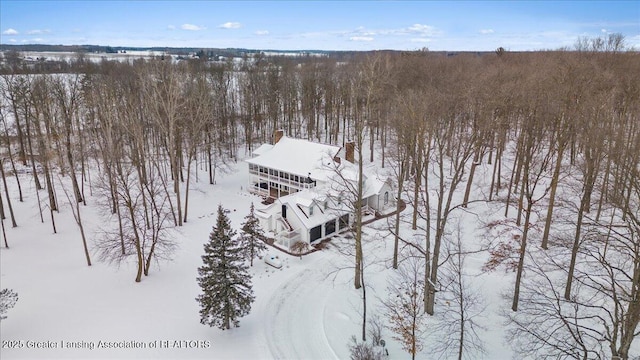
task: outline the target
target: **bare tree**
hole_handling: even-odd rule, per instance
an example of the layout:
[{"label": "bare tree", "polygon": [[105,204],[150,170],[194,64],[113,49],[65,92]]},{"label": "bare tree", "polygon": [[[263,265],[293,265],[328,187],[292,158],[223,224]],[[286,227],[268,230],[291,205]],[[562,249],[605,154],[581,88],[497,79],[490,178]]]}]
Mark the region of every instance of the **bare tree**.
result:
[{"label": "bare tree", "polygon": [[19,145],[19,150],[18,155],[19,159],[26,167],[27,163],[25,141],[21,119],[19,111],[20,103],[26,101],[27,97],[27,90],[26,77],[17,75],[10,75],[1,77],[4,81],[3,91],[3,95],[10,103],[16,124],[16,129]]},{"label": "bare tree", "polygon": [[[508,321],[507,339],[517,354],[523,357],[529,357],[539,359],[604,359],[602,343],[598,341],[601,336],[597,329],[593,328],[592,319],[596,319],[587,307],[580,307],[577,302],[568,302],[561,297],[557,281],[553,280],[555,274],[532,257],[528,270],[528,279],[524,282],[521,290],[523,302],[517,312],[503,312]],[[546,253],[541,256],[551,256]]]},{"label": "bare tree", "polygon": [[423,266],[417,258],[409,258],[406,262],[402,264],[393,278],[388,284],[388,298],[382,300],[383,305],[389,324],[389,328],[394,334],[394,339],[398,340],[402,345],[404,350],[411,354],[413,360],[416,358],[416,354],[423,350],[424,340],[426,316],[424,311],[423,294],[425,287],[423,283],[424,277],[422,273]]},{"label": "bare tree", "polygon": [[441,311],[436,316],[437,322],[433,326],[433,332],[439,339],[432,350],[446,358],[457,357],[458,360],[467,359],[476,359],[485,352],[484,344],[479,334],[479,330],[485,330],[480,324],[478,320],[482,315],[486,308],[482,295],[470,280],[471,275],[467,274],[465,268],[465,260],[468,254],[462,243],[461,226],[459,222],[453,240],[446,243],[445,255],[447,260],[443,269],[443,289],[441,293],[441,299],[444,304]]},{"label": "bare tree", "polygon": [[[12,150],[10,138],[8,130],[8,127],[5,116],[5,112],[0,104],[0,120],[4,128],[4,132],[5,138],[7,145],[7,152],[9,160],[11,165],[11,169],[15,177],[19,195],[20,202],[24,201],[23,200],[22,189],[20,179],[20,177],[16,168]],[[37,175],[33,175],[37,177]]]},{"label": "bare tree", "polygon": [[[117,164],[116,186],[118,198],[118,206],[122,206],[122,227],[115,231],[109,228],[103,229],[103,233],[97,244],[99,258],[104,261],[118,263],[123,261],[132,254],[136,258],[137,270],[135,281],[140,283],[143,274],[147,276],[153,259],[169,259],[176,245],[167,230],[167,221],[171,215],[167,205],[168,200],[162,187],[154,177],[150,177],[148,182],[143,187],[136,177],[138,172],[130,165]],[[142,205],[142,197],[147,198],[151,206],[146,212]],[[125,253],[121,251],[122,239],[124,239]]]},{"label": "bare tree", "polygon": [[583,156],[580,168],[582,172],[582,179],[583,187],[577,214],[576,227],[572,250],[571,258],[565,291],[565,299],[569,300],[571,296],[573,278],[573,274],[575,270],[577,254],[579,250],[584,215],[590,212],[593,192],[596,181],[600,173],[600,168],[603,160],[606,155],[605,148],[607,134],[610,128],[606,116],[602,111],[598,111],[591,113],[587,107],[582,110],[590,113],[585,116],[581,117],[583,121],[580,125],[584,130],[581,134],[582,144],[584,148],[582,152]]},{"label": "bare tree", "polygon": [[54,98],[58,109],[58,113],[62,118],[63,125],[64,143],[65,152],[73,187],[74,195],[77,202],[83,202],[82,194],[76,174],[76,162],[74,156],[74,152],[72,139],[75,135],[75,123],[76,125],[81,99],[81,77],[78,73],[73,76],[62,78],[54,78],[52,82],[52,89]]},{"label": "bare tree", "polygon": [[142,87],[145,100],[152,105],[148,107],[150,115],[161,138],[161,144],[164,148],[170,164],[173,183],[173,191],[176,199],[177,225],[182,227],[183,219],[182,199],[180,188],[183,160],[183,133],[181,125],[183,107],[186,100],[182,95],[181,73],[178,68],[167,61],[157,60],[149,63],[145,73],[141,74],[143,82]]},{"label": "bare tree", "polygon": [[72,200],[70,196],[63,183],[61,178],[59,178],[60,185],[64,192],[66,196],[73,214],[75,221],[79,228],[82,240],[85,257],[88,266],[92,266],[88,248],[87,241],[84,230],[79,202]]},{"label": "bare tree", "polygon": [[0,159],[0,175],[1,173],[4,188],[8,206],[11,218],[12,223],[12,227],[17,227],[17,225],[14,213],[13,208],[9,194],[6,178],[4,168],[4,159]]},{"label": "bare tree", "polygon": [[512,310],[517,312],[519,298],[520,286],[523,274],[527,242],[531,225],[531,217],[534,205],[546,196],[549,186],[540,190],[540,183],[545,178],[546,172],[551,161],[553,151],[547,147],[542,138],[545,134],[542,121],[532,119],[526,122],[526,126],[519,135],[525,138],[522,140],[523,148],[521,152],[522,158],[523,175],[521,192],[526,201],[525,216],[520,246],[514,293],[512,304]]}]

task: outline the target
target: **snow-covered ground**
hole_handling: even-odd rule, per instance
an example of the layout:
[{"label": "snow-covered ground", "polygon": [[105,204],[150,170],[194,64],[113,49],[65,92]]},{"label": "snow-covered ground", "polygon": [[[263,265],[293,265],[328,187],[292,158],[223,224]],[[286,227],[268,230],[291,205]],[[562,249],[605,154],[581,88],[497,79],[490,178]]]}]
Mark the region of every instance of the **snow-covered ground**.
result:
[{"label": "snow-covered ground", "polygon": [[[132,61],[140,58],[149,59],[164,55],[165,53],[161,51],[141,51],[129,50],[125,53],[82,53],[85,59],[95,62],[100,62],[101,60]],[[73,52],[67,52],[43,51],[41,52],[31,51],[20,52],[24,59],[28,61],[36,61],[41,58],[45,61],[61,61],[73,59],[79,55]]]},{"label": "snow-covered ground", "polygon": [[[348,240],[335,240],[325,249],[300,258],[287,255],[274,249],[268,251],[281,257],[283,268],[276,269],[258,260],[251,269],[256,300],[249,315],[240,319],[240,327],[225,331],[199,324],[197,297],[200,290],[195,279],[204,245],[214,224],[218,203],[230,210],[229,216],[234,227],[238,228],[253,201],[257,204],[261,199],[246,192],[247,175],[245,163],[232,166],[233,172],[219,177],[215,186],[209,185],[204,170],[200,172],[201,181],[191,185],[188,223],[175,231],[178,248],[172,261],[154,264],[148,277],[136,284],[134,264],[125,264],[118,267],[98,262],[94,255],[94,266],[88,267],[85,262],[81,239],[68,204],[64,204],[56,217],[58,233],[53,235],[49,217],[41,224],[32,180],[23,182],[24,203],[18,202],[14,181],[10,180],[11,195],[19,226],[12,229],[6,220],[9,249],[1,248],[0,282],[2,288],[11,288],[19,294],[19,301],[1,323],[2,359],[25,358],[198,358],[221,359],[349,359],[348,341],[351,336],[359,334],[361,323],[361,291],[353,289],[353,270],[348,267],[352,259],[337,251],[337,244]],[[369,314],[380,313],[380,300],[385,298],[393,244],[386,230],[387,220],[383,219],[365,227],[365,256]],[[501,321],[495,313],[501,302],[500,292],[503,285],[510,286],[512,274],[492,273],[473,280],[481,290],[488,305],[480,321],[487,329],[480,334],[486,345],[485,359],[511,358],[511,352],[503,341]],[[102,221],[95,196],[87,196],[89,206],[81,208],[86,230],[92,242]],[[386,329],[383,333],[391,359],[411,358]],[[486,258],[480,254],[466,259],[471,272],[478,272]],[[438,340],[438,334],[431,334],[423,352],[417,358],[430,358],[429,342]],[[477,233],[474,223],[468,220],[469,227],[465,234],[472,239]],[[409,216],[409,207],[402,216]]]}]

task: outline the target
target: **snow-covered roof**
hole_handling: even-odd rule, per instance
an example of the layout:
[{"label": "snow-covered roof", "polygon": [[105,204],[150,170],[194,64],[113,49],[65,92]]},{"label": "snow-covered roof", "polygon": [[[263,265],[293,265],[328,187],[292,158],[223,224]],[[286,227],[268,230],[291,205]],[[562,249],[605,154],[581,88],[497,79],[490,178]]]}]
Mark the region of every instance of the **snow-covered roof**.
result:
[{"label": "snow-covered roof", "polygon": [[257,156],[259,156],[267,152],[272,149],[274,145],[268,144],[265,143],[258,147],[257,149],[253,150],[252,155]]},{"label": "snow-covered roof", "polygon": [[[318,192],[313,189],[308,189],[278,198],[278,202],[287,205],[288,211],[293,211],[300,220],[306,229],[310,229],[316,226],[320,225],[337,218],[342,215],[350,213],[350,209],[344,204],[338,204],[332,201],[326,210],[322,205],[325,201],[330,201],[325,194]],[[309,203],[309,205],[315,204],[313,214],[309,213],[307,208],[301,209],[302,203]]]},{"label": "snow-covered roof", "polygon": [[313,204],[314,200],[312,197],[308,196],[304,196],[304,194],[300,194],[297,196],[296,203],[299,205],[305,207],[309,207]]},{"label": "snow-covered roof", "polygon": [[254,158],[245,161],[249,163],[301,176],[309,176],[315,180],[325,180],[329,172],[331,172],[330,167],[334,158],[341,148],[337,146],[329,145],[284,136],[270,149],[259,147],[256,151],[261,149],[265,150],[261,154]]},{"label": "snow-covered roof", "polygon": [[363,198],[367,198],[374,195],[379,195],[383,187],[386,183],[386,179],[383,180],[376,175],[370,176],[366,178],[363,190]]}]

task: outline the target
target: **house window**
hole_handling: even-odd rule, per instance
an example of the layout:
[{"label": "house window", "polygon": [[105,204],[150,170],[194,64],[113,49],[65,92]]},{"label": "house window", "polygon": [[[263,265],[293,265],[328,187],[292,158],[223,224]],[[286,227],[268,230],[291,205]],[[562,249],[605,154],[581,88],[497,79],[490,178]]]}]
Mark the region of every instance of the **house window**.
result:
[{"label": "house window", "polygon": [[384,194],[384,204],[387,205],[389,201],[389,194],[390,193],[386,192]]},{"label": "house window", "polygon": [[319,225],[310,230],[310,242],[312,242],[321,238],[322,234],[322,227],[323,226]]},{"label": "house window", "polygon": [[335,220],[333,220],[326,223],[325,224],[325,236],[326,236],[335,232],[336,228],[336,224]]},{"label": "house window", "polygon": [[349,214],[344,214],[346,215],[341,216],[339,220],[339,229],[342,230],[348,227],[349,225]]},{"label": "house window", "polygon": [[309,215],[313,215],[313,206],[310,206],[309,209]]}]

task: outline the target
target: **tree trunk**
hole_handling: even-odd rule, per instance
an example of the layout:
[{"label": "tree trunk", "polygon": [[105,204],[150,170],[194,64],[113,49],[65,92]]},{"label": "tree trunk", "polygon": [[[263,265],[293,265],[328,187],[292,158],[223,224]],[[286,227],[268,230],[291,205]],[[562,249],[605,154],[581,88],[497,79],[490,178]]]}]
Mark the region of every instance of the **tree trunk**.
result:
[{"label": "tree trunk", "polygon": [[7,248],[8,250],[9,246],[7,240],[4,223],[4,219],[0,219],[1,226],[2,230],[3,240],[4,240],[5,248]]},{"label": "tree trunk", "polygon": [[524,229],[521,243],[521,247],[519,253],[519,258],[517,270],[514,294],[512,305],[512,310],[517,311],[518,307],[521,281],[523,272],[524,259],[526,252],[526,247],[529,228],[530,216],[533,204],[532,200],[529,196],[527,199],[527,207],[526,211]]},{"label": "tree trunk", "polygon": [[412,217],[412,230],[417,230],[418,207],[418,203],[421,184],[423,168],[423,159],[422,161],[424,146],[424,140],[418,141],[419,145],[415,155],[414,164],[413,162],[415,174],[414,172],[415,186],[414,190],[413,203],[414,207]]},{"label": "tree trunk", "polygon": [[[16,182],[18,187],[20,202],[23,202],[23,196],[21,187],[20,178],[16,169],[15,164],[13,157],[13,153],[11,149],[11,144],[9,140],[10,139],[6,122],[4,116],[1,116],[5,131],[5,135],[7,140],[7,152],[10,162],[12,170],[16,179]],[[36,189],[40,189],[39,182],[36,182]]]},{"label": "tree trunk", "polygon": [[190,181],[191,175],[191,169],[192,157],[193,156],[189,155],[187,166],[187,177],[186,181],[185,198],[184,213],[184,217],[183,222],[186,223],[187,221],[188,206],[189,196]]},{"label": "tree trunk", "polygon": [[4,168],[4,160],[0,158],[0,170],[4,186],[5,194],[7,198],[7,202],[11,218],[13,228],[17,227],[17,225],[14,214],[11,200],[9,194],[5,175]]},{"label": "tree trunk", "polygon": [[510,202],[513,189],[517,186],[518,182],[518,178],[520,175],[521,164],[523,160],[521,153],[521,141],[519,138],[518,142],[517,151],[515,160],[514,169],[512,170],[509,184],[508,188],[508,192],[506,200],[505,213],[505,217],[507,217],[510,206]]},{"label": "tree trunk", "polygon": [[480,158],[480,152],[481,154],[480,146],[478,146],[475,153],[473,163],[470,170],[469,176],[468,178],[463,201],[462,206],[466,208],[468,204],[474,176],[476,168],[480,163],[481,159]]},{"label": "tree trunk", "polygon": [[402,189],[403,191],[404,178],[406,159],[401,159],[400,164],[398,179],[398,189],[396,199],[396,212],[395,216],[394,237],[393,268],[396,269],[398,268],[398,261],[399,241],[400,221],[401,201]]},{"label": "tree trunk", "polygon": [[581,230],[585,208],[584,203],[587,199],[585,191],[582,197],[579,208],[575,234],[570,263],[566,285],[564,297],[566,300],[570,301],[571,293],[571,288],[573,279],[573,275],[575,270],[575,265],[577,257],[581,235]]},{"label": "tree trunk", "polygon": [[127,206],[128,210],[133,226],[134,239],[133,240],[135,244],[136,253],[137,257],[137,272],[135,282],[141,282],[144,266],[144,261],[141,244],[141,240],[139,236],[139,233],[137,229],[134,210],[133,206],[130,202]]},{"label": "tree trunk", "polygon": [[361,329],[362,341],[366,341],[366,333],[367,305],[366,290],[366,286],[364,280],[364,266],[360,274],[361,278],[362,288],[363,306],[362,321]]},{"label": "tree trunk", "polygon": [[558,151],[557,158],[552,178],[550,192],[548,209],[543,236],[542,239],[541,247],[546,250],[548,249],[548,241],[550,232],[550,228],[553,215],[553,211],[555,203],[555,199],[561,167],[562,159],[564,151],[564,146],[559,146]]},{"label": "tree trunk", "polygon": [[19,160],[24,164],[22,165],[27,166],[27,161],[24,141],[24,137],[21,124],[20,123],[20,118],[18,114],[18,108],[17,99],[15,98],[16,94],[13,92],[17,90],[12,86],[11,88],[13,91],[10,90],[11,94],[11,98],[10,98],[15,121],[19,144],[19,154],[18,152]]}]

